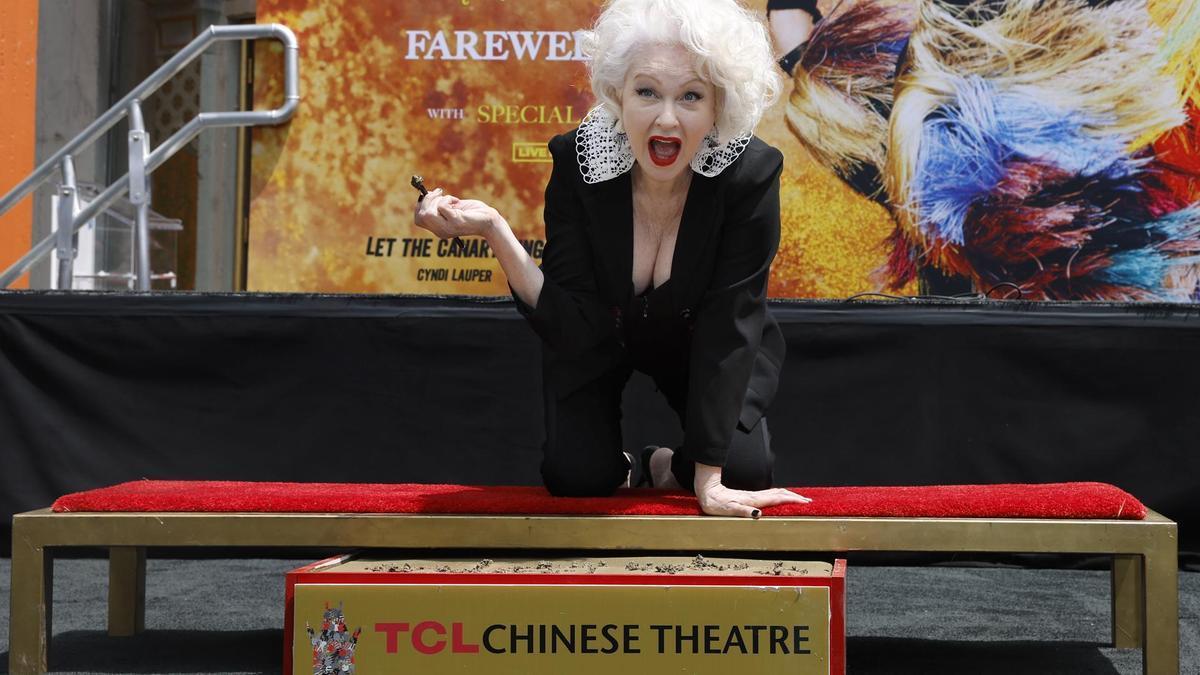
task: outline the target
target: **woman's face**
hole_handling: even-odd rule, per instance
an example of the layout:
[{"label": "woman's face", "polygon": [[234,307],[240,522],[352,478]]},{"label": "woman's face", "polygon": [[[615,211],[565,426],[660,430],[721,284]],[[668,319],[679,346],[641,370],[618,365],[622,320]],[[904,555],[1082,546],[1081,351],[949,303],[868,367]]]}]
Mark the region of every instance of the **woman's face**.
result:
[{"label": "woman's face", "polygon": [[636,161],[648,179],[660,181],[674,180],[690,169],[690,163],[705,136],[713,129],[716,117],[716,92],[712,85],[700,79],[694,68],[694,57],[682,46],[653,45],[642,49],[628,72],[622,92],[621,120],[632,146]]}]

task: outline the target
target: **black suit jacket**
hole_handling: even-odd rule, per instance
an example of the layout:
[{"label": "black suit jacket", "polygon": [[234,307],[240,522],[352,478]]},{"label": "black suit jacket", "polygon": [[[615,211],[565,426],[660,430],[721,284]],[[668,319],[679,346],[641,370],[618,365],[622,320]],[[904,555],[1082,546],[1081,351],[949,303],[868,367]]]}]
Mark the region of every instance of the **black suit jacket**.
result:
[{"label": "black suit jacket", "polygon": [[[753,429],[775,396],[786,343],[765,302],[770,264],[778,247],[780,232],[779,184],[783,155],[755,136],[738,159],[715,178],[694,174],[681,219],[671,270],[672,294],[678,310],[695,321],[690,349],[683,453],[691,460],[722,466],[735,428]],[[633,237],[631,172],[601,183],[585,184],[578,166],[575,130],[549,141],[555,167],[545,193],[546,244],[541,265],[545,281],[535,309],[517,299],[517,305],[544,342],[544,380],[559,398],[628,360],[614,318],[619,308],[627,307],[633,295],[632,269]]]}]

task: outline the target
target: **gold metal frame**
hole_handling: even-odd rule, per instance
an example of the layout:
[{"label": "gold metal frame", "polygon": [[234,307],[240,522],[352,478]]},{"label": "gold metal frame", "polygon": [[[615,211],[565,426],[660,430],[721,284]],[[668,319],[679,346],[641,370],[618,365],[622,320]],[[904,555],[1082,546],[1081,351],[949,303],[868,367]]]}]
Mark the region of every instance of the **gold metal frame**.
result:
[{"label": "gold metal frame", "polygon": [[9,667],[11,674],[46,672],[51,631],[52,561],[55,548],[77,546],[110,548],[109,633],[127,635],[142,629],[146,547],[311,547],[470,549],[542,549],[619,551],[680,550],[703,552],[842,552],[859,551],[1061,553],[1112,555],[1112,625],[1114,646],[1143,648],[1143,672],[1149,675],[1179,675],[1177,525],[1152,510],[1145,520],[838,518],[773,517],[756,520],[730,518],[663,516],[479,516],[380,514],[174,513],[56,513],[45,509],[14,515]]}]

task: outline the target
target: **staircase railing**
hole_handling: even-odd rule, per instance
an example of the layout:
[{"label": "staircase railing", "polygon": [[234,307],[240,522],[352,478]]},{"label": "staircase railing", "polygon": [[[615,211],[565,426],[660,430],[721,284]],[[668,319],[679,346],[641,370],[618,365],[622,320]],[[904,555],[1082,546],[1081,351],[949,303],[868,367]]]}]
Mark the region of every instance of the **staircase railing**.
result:
[{"label": "staircase railing", "polygon": [[[71,288],[78,231],[128,191],[130,201],[138,207],[135,234],[137,288],[144,291],[150,290],[149,233],[150,178],[152,173],[205,129],[281,124],[291,118],[299,103],[298,60],[298,42],[292,31],[281,24],[210,26],[41,165],[24,180],[0,199],[0,216],[57,173],[60,177],[52,218],[55,222],[55,231],[37,243],[20,259],[0,274],[0,289],[6,288],[51,250],[56,250],[59,265],[58,288]],[[266,111],[201,112],[153,150],[142,117],[141,102],[184,68],[215,42],[262,38],[277,39],[284,46],[284,103],[280,108]],[[81,206],[77,194],[73,157],[93,143],[125,117],[129,118],[128,145],[129,169],[127,174],[110,185],[94,199]]]}]

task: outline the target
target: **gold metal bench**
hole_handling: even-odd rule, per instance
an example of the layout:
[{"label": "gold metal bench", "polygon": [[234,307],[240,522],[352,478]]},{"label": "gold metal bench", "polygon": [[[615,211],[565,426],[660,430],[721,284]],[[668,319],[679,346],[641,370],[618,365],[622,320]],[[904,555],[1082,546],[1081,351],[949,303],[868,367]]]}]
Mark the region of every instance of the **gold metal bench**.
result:
[{"label": "gold metal bench", "polygon": [[1143,672],[1150,675],[1179,674],[1177,525],[1151,510],[1144,520],[1064,520],[1026,519],[770,517],[759,520],[686,516],[485,516],[404,514],[210,513],[147,512],[111,513],[56,513],[43,509],[14,515],[9,669],[12,674],[46,672],[51,624],[53,552],[64,547],[102,547],[110,550],[108,626],[111,636],[133,635],[144,628],[145,551],[150,547],[216,547],[601,550],[606,551],[684,550],[699,552],[961,552],[1062,553],[1112,556],[1112,639],[1115,647],[1143,649]]}]

